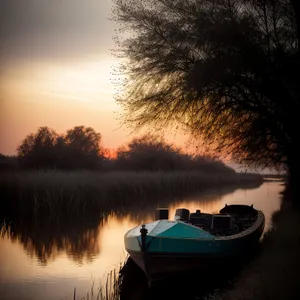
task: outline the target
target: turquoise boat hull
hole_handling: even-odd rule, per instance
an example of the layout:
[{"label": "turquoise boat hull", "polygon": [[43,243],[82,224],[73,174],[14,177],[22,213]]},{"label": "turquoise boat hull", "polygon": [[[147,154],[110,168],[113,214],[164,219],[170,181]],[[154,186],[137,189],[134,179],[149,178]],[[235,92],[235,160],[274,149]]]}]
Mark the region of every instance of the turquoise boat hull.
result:
[{"label": "turquoise boat hull", "polygon": [[237,234],[226,236],[216,236],[198,227],[179,221],[161,220],[145,224],[144,227],[147,231],[147,234],[143,236],[140,231],[142,226],[134,228],[126,233],[124,239],[126,251],[135,262],[146,274],[149,281],[178,273],[201,269],[211,268],[215,265],[219,265],[224,263],[228,263],[233,259],[239,258],[249,252],[259,240],[263,232],[265,220],[262,212],[258,211],[258,217],[254,224],[249,228]]}]

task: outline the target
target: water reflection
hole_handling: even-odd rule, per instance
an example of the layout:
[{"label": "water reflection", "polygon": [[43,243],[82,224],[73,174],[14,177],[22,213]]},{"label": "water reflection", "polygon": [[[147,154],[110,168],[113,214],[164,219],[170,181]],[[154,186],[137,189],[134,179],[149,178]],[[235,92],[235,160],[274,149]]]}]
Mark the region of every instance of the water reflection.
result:
[{"label": "water reflection", "polygon": [[22,220],[22,223],[15,220],[5,222],[5,226],[2,230],[2,237],[10,240],[12,244],[21,244],[27,254],[31,258],[36,258],[40,266],[46,267],[49,261],[52,261],[63,252],[71,259],[78,264],[81,265],[85,262],[89,262],[100,253],[100,245],[98,241],[100,234],[100,230],[106,220],[101,217],[99,225],[99,218],[95,219],[89,219],[83,222],[72,224],[42,224],[34,222],[30,222],[30,220]]},{"label": "water reflection", "polygon": [[221,289],[227,287],[229,283],[238,275],[242,268],[251,258],[251,256],[244,261],[230,266],[230,268],[215,267],[202,273],[200,272],[192,272],[178,276],[164,279],[157,281],[149,288],[147,278],[138,266],[129,258],[120,273],[120,300],[153,300],[164,299],[181,300],[212,299],[208,296],[213,293],[216,288]]},{"label": "water reflection", "polygon": [[[153,220],[157,203],[149,202],[144,209],[134,209],[130,211],[119,210],[119,212],[103,216],[90,216],[84,220],[76,222],[55,223],[43,222],[43,217],[39,221],[25,220],[20,217],[16,218],[10,217],[8,226],[2,230],[2,235],[0,239],[0,291],[3,299],[59,299],[63,298],[72,299],[72,293],[75,286],[79,300],[91,288],[92,282],[96,285],[102,280],[109,271],[119,267],[126,257],[123,240],[126,231],[139,224]],[[197,209],[208,212],[217,212],[226,204],[240,203],[253,204],[257,208],[263,210],[266,216],[267,226],[271,226],[271,214],[280,208],[280,193],[283,189],[282,183],[264,183],[260,188],[239,189],[229,188],[203,192],[192,196],[173,199],[158,199],[159,205],[170,207],[170,218],[174,218],[175,208],[182,207],[188,208],[191,212]],[[136,283],[129,289],[137,294],[142,293]],[[142,286],[143,275],[138,276]],[[140,274],[138,269],[130,274]]]}]

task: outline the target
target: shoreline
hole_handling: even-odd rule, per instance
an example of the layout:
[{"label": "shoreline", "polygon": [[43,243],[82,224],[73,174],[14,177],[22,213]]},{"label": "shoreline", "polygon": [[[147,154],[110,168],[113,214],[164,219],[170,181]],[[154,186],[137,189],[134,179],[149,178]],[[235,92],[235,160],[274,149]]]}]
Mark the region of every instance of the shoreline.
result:
[{"label": "shoreline", "polygon": [[274,214],[272,219],[273,223],[272,229],[265,234],[261,247],[261,252],[255,257],[244,267],[239,276],[234,279],[230,286],[222,290],[216,291],[208,296],[206,300],[231,300],[235,299],[242,300],[282,300],[286,299],[290,300],[294,300],[300,299],[300,278],[299,274],[300,266],[300,213],[294,210],[289,199],[289,194],[286,189],[282,194],[282,202],[280,210]]}]

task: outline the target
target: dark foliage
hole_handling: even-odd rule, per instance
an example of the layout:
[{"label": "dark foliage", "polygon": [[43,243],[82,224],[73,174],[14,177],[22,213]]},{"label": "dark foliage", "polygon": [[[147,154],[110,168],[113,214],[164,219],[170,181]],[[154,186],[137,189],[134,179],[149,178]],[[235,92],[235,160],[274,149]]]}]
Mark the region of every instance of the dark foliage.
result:
[{"label": "dark foliage", "polygon": [[126,34],[118,36],[119,54],[127,58],[121,70],[128,76],[123,93],[116,96],[126,110],[125,121],[139,128],[145,125],[157,125],[160,129],[167,124],[178,123],[189,129],[192,134],[203,139],[209,147],[222,152],[224,156],[231,155],[237,162],[268,166],[283,166],[290,172],[292,185],[296,185],[300,177],[300,160],[297,152],[298,132],[296,121],[300,110],[299,67],[300,60],[299,51],[300,12],[298,0],[198,0],[194,1],[164,0],[115,0],[114,19],[120,23]]},{"label": "dark foliage", "polygon": [[139,138],[135,138],[125,146],[118,149],[117,156],[115,160],[115,168],[119,170],[150,171],[161,171],[190,170],[200,171],[210,173],[216,172],[219,173],[225,172],[234,173],[234,170],[228,167],[223,163],[215,158],[206,156],[193,156],[182,153],[180,149],[168,144],[158,136],[147,134]]},{"label": "dark foliage", "polygon": [[81,169],[111,171],[178,171],[191,170],[209,173],[225,173],[232,174],[236,172],[215,157],[205,156],[194,156],[183,153],[180,149],[167,143],[163,139],[156,135],[146,134],[139,138],[135,138],[126,145],[118,149],[115,158],[109,158],[109,149],[105,149],[100,145],[101,138],[100,134],[95,132],[92,128],[81,126],[77,126],[67,131],[66,135],[59,135],[53,130],[46,127],[40,127],[36,134],[31,134],[26,137],[18,148],[18,155],[16,158],[0,157],[0,165],[2,170],[16,169],[18,166],[23,169],[39,169],[76,170]]},{"label": "dark foliage", "polygon": [[5,171],[16,170],[18,168],[18,164],[17,159],[15,156],[6,156],[0,153],[0,171]]},{"label": "dark foliage", "polygon": [[72,129],[68,130],[66,136],[59,135],[53,130],[46,127],[40,127],[37,132],[38,133],[28,135],[17,149],[19,163],[22,168],[45,169],[96,169],[99,167],[101,160],[101,148],[100,144],[101,140],[101,135],[89,127],[77,126]]}]

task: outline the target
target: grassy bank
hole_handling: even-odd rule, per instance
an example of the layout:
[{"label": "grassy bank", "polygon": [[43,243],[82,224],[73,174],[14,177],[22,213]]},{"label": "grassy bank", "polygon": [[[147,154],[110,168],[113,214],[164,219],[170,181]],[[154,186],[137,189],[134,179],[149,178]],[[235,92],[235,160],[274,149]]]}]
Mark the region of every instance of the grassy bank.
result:
[{"label": "grassy bank", "polygon": [[248,174],[210,174],[198,172],[172,172],[168,173],[160,172],[124,172],[104,173],[80,171],[74,172],[56,172],[33,171],[29,172],[16,172],[2,173],[0,177],[0,185],[1,211],[6,212],[20,213],[24,216],[33,217],[40,215],[53,216],[57,219],[79,218],[84,215],[95,214],[95,212],[108,212],[112,209],[117,210],[128,209],[129,206],[144,206],[149,204],[156,205],[162,198],[173,195],[181,195],[213,187],[220,187],[230,185],[237,185],[241,186],[249,184],[259,185],[263,181],[260,176]]},{"label": "grassy bank", "polygon": [[274,226],[266,235],[263,242],[261,253],[248,265],[244,269],[238,277],[233,282],[231,288],[225,290],[214,294],[207,298],[211,300],[231,300],[235,299],[244,300],[281,300],[285,299],[292,300],[300,299],[300,278],[299,274],[300,266],[300,213],[294,211],[287,198],[289,196],[285,194],[282,206],[280,211],[274,214],[273,219]]}]

